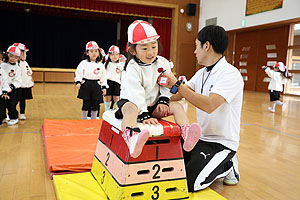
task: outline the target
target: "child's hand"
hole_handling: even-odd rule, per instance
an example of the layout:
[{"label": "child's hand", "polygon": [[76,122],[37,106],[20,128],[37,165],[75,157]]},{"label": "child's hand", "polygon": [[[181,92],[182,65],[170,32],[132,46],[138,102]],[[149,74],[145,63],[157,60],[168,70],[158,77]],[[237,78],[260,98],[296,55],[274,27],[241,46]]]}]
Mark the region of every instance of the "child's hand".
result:
[{"label": "child's hand", "polygon": [[102,95],[105,96],[106,94],[106,89],[102,89]]},{"label": "child's hand", "polygon": [[263,69],[264,69],[268,68],[265,66],[260,67]]},{"label": "child's hand", "polygon": [[1,94],[1,98],[3,98],[7,100],[11,98],[7,95],[3,94],[2,96]]},{"label": "child's hand", "polygon": [[79,89],[80,89],[81,85],[79,82],[77,85],[76,83],[76,88]]},{"label": "child's hand", "polygon": [[170,107],[164,104],[158,104],[156,110],[158,113],[164,117],[165,117],[169,116],[169,112],[170,112],[169,108]]},{"label": "child's hand", "polygon": [[151,125],[151,124],[155,126],[158,125],[159,125],[159,123],[157,119],[155,118],[150,118],[143,121],[144,126],[146,124]]}]

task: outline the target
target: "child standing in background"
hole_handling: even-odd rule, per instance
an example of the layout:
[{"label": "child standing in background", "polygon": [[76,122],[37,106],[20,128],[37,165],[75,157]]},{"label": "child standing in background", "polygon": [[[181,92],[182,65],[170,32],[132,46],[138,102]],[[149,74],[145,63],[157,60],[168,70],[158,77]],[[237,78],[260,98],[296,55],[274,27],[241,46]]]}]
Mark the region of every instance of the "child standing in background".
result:
[{"label": "child standing in background", "polygon": [[[106,55],[104,50],[101,48],[100,49],[100,54],[102,55],[101,62],[102,63],[104,63],[104,59]],[[90,120],[91,118],[91,106],[88,111],[88,114],[87,119]],[[99,105],[99,110],[98,110],[96,119],[99,119],[100,111],[100,107]],[[100,102],[99,103],[100,105]]]},{"label": "child standing in background", "polygon": [[20,116],[20,120],[25,120],[26,118],[25,113],[26,103],[26,99],[33,99],[32,92],[32,88],[34,85],[34,83],[32,79],[32,71],[28,64],[26,60],[27,56],[27,53],[29,50],[24,44],[20,43],[14,43],[14,46],[16,46],[20,48],[21,52],[20,61],[19,65],[21,70],[21,87],[19,91],[19,98]]},{"label": "child standing in background", "polygon": [[158,79],[164,71],[167,74],[171,73],[170,62],[163,57],[158,56],[159,43],[158,40],[159,36],[153,26],[147,22],[140,20],[135,20],[128,28],[128,56],[127,65],[125,65],[126,75],[122,81],[121,100],[117,103],[119,107],[115,115],[118,119],[123,118],[121,126],[123,132],[122,135],[129,149],[130,156],[136,158],[141,154],[144,145],[149,137],[149,131],[145,129],[141,131],[137,126],[137,118],[144,124],[153,125],[159,124],[156,118],[162,118],[170,115],[174,115],[175,121],[181,127],[182,135],[184,142],[183,147],[186,151],[190,151],[195,145],[200,138],[201,128],[196,122],[189,126],[188,118],[181,104],[177,103],[173,103],[169,104],[171,94],[169,89],[158,84]]},{"label": "child standing in background", "polygon": [[0,67],[0,127],[4,121],[5,122],[6,115],[6,111],[5,100],[9,100],[8,92],[12,91],[11,90],[8,84],[7,79],[7,75],[4,70],[3,71]]},{"label": "child standing in background", "polygon": [[[109,110],[114,105],[110,105],[113,99],[113,102],[118,102],[120,98],[121,75],[121,73],[123,70],[124,63],[120,63],[119,60],[120,52],[119,47],[118,47],[114,45],[109,48],[108,55],[109,55],[107,60],[105,64],[106,74],[107,78],[107,82],[109,86],[105,99],[105,111]],[[117,105],[116,108],[117,110]]]},{"label": "child standing in background", "polygon": [[103,97],[106,93],[107,82],[105,69],[103,64],[101,63],[102,57],[100,53],[100,49],[97,43],[93,41],[91,41],[86,44],[86,52],[83,54],[81,63],[78,66],[75,72],[75,76],[76,88],[79,89],[78,98],[83,99],[82,112],[82,119],[87,119],[88,110],[91,106],[91,118],[96,119],[99,108],[99,103],[103,103]]},{"label": "child standing in background", "polygon": [[272,112],[274,113],[275,111],[276,104],[282,106],[282,112],[284,112],[286,107],[286,104],[280,101],[280,92],[284,91],[283,90],[283,83],[284,85],[287,81],[287,79],[291,79],[292,77],[289,73],[287,68],[282,62],[278,62],[273,66],[273,70],[272,70],[267,66],[262,66],[266,73],[271,79],[269,83],[268,88],[270,96],[270,106],[268,109]]},{"label": "child standing in background", "polygon": [[7,108],[10,119],[7,123],[7,125],[14,125],[18,123],[18,112],[16,108],[18,101],[18,93],[17,89],[21,87],[21,71],[19,65],[18,67],[18,62],[20,58],[21,51],[19,47],[14,46],[10,46],[4,56],[4,61],[0,66],[1,69],[6,73],[7,77],[7,82],[10,88],[11,88],[11,92],[7,94],[9,95],[9,99],[6,100],[6,108]]}]

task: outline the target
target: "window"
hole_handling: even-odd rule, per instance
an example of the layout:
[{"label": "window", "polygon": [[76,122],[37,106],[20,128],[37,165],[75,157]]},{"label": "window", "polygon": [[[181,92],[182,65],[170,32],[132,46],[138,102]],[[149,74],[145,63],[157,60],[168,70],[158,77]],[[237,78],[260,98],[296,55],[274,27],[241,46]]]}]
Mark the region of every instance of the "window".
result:
[{"label": "window", "polygon": [[290,38],[288,50],[288,67],[289,71],[293,76],[292,80],[289,80],[287,84],[285,89],[285,93],[288,94],[300,95],[300,23],[296,24],[291,25]]}]

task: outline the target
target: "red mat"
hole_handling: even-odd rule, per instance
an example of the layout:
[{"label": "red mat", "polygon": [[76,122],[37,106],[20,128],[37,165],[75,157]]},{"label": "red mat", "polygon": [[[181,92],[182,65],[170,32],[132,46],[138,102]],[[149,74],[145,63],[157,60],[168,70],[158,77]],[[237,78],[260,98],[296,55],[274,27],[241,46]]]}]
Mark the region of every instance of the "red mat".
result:
[{"label": "red mat", "polygon": [[80,172],[89,171],[92,166],[93,158],[96,148],[97,141],[102,123],[102,120],[57,120],[45,119],[42,127],[42,131],[45,147],[45,151],[48,164],[48,169],[50,174],[55,174],[75,172]]}]

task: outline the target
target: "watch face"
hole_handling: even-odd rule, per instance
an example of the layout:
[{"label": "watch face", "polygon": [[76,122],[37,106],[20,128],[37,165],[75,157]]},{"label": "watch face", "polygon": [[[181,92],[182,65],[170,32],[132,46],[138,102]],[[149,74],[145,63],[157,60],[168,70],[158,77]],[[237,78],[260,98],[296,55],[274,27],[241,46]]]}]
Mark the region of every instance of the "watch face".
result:
[{"label": "watch face", "polygon": [[191,22],[187,22],[186,25],[186,30],[189,32],[191,32],[193,28],[192,23]]},{"label": "watch face", "polygon": [[170,90],[170,91],[172,94],[176,94],[178,90],[178,86],[177,88],[175,85],[173,85]]}]

